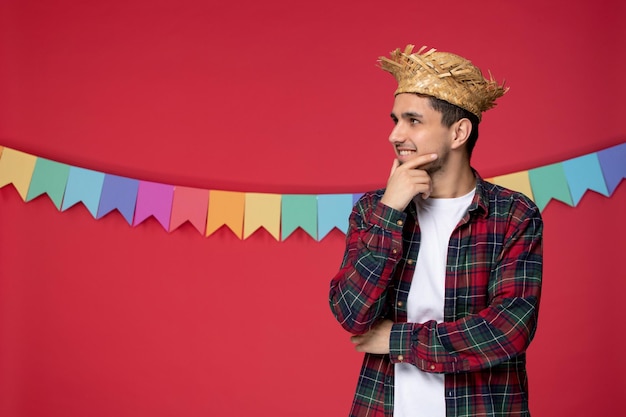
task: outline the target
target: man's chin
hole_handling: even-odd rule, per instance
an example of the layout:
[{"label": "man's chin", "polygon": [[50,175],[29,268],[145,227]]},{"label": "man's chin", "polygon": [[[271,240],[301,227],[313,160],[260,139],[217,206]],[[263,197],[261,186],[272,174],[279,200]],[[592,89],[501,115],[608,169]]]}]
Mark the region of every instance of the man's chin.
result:
[{"label": "man's chin", "polygon": [[401,165],[410,161],[418,157],[420,155],[416,154],[415,154],[408,156],[404,156],[396,155],[396,159],[398,160],[400,165]]}]

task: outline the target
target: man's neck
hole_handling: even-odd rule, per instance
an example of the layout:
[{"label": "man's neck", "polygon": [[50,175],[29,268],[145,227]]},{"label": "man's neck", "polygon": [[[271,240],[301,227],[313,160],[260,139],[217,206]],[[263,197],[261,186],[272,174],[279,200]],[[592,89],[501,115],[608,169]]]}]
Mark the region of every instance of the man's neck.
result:
[{"label": "man's neck", "polygon": [[473,171],[468,163],[463,163],[454,168],[449,164],[441,170],[432,175],[433,191],[430,196],[432,198],[454,198],[464,196],[476,187],[476,179]]}]

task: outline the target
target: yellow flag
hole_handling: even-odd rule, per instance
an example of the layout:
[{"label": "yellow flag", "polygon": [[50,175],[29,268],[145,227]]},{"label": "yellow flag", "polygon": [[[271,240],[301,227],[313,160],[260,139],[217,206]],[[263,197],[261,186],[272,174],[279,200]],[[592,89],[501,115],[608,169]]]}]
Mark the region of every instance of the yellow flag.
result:
[{"label": "yellow flag", "polygon": [[493,183],[510,189],[516,191],[521,192],[534,201],[534,197],[532,191],[529,178],[528,171],[523,171],[514,173],[495,177],[488,180]]},{"label": "yellow flag", "polygon": [[37,157],[32,155],[8,148],[4,148],[0,157],[0,188],[12,183],[25,202],[32,177]]},{"label": "yellow flag", "polygon": [[245,201],[244,239],[248,237],[261,227],[265,228],[276,240],[279,240],[280,232],[281,200],[281,194],[275,194],[247,193]]}]

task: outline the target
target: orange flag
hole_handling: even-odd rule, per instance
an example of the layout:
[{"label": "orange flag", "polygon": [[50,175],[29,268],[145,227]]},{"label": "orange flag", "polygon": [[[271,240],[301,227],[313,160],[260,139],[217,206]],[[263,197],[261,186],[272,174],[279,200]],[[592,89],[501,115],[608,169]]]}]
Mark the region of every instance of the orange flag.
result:
[{"label": "orange flag", "polygon": [[237,237],[242,238],[245,200],[245,194],[240,192],[222,191],[211,190],[209,193],[209,200],[206,232],[206,236],[209,236],[222,226],[226,225]]}]

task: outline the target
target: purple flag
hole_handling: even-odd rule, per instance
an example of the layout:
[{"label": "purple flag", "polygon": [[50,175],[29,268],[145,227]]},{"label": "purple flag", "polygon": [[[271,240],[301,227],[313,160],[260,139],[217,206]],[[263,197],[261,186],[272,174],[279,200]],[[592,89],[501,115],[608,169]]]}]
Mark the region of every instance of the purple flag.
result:
[{"label": "purple flag", "polygon": [[127,221],[129,225],[132,225],[139,184],[138,180],[118,176],[114,175],[106,174],[104,180],[100,201],[96,218],[99,219],[113,210],[117,209]]},{"label": "purple flag", "polygon": [[622,143],[622,144],[597,152],[597,154],[602,170],[609,195],[611,195],[620,183],[622,179],[626,177],[626,143]]},{"label": "purple flag", "polygon": [[136,226],[152,215],[156,218],[166,231],[169,231],[170,218],[171,214],[174,191],[174,185],[169,185],[144,181],[140,181],[138,191],[133,226]]}]

